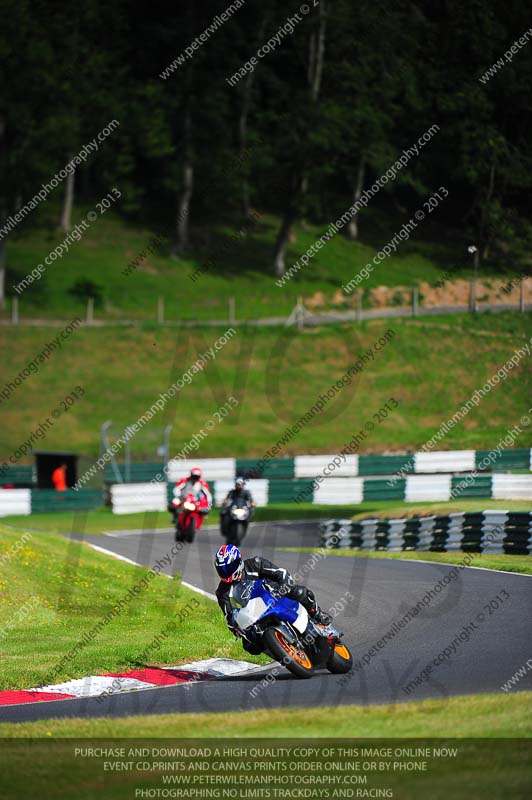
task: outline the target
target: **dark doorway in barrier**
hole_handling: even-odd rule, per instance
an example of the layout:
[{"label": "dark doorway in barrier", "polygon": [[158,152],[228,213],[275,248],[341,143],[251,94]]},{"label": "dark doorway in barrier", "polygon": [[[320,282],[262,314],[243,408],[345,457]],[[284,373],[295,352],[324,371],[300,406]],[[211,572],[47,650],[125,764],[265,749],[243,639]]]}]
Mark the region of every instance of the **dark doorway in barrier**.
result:
[{"label": "dark doorway in barrier", "polygon": [[77,481],[78,465],[78,455],[66,452],[55,452],[43,451],[45,452],[35,452],[37,481],[37,487],[41,489],[50,489],[55,488],[52,479],[52,474],[55,469],[63,464],[67,465],[66,478],[67,487],[73,487]]}]

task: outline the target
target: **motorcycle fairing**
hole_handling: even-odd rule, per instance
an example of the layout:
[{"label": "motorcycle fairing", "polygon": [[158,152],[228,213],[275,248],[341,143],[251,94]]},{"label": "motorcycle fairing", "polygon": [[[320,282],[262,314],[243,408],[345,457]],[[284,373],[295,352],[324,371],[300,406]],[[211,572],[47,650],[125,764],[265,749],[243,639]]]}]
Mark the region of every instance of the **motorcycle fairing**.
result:
[{"label": "motorcycle fairing", "polygon": [[304,633],[308,624],[308,615],[306,609],[296,601],[283,597],[276,597],[267,589],[262,580],[255,581],[249,580],[243,580],[231,587],[229,598],[233,611],[233,618],[238,627],[244,630],[257,622],[265,616],[273,615],[292,624],[300,633]]}]

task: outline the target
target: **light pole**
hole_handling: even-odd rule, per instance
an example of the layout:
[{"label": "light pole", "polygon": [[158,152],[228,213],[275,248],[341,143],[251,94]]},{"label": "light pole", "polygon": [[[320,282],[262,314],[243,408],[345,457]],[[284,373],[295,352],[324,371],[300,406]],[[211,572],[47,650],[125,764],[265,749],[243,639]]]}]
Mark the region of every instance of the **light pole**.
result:
[{"label": "light pole", "polygon": [[474,245],[469,245],[468,250],[469,254],[473,255],[473,263],[474,265],[473,278],[470,284],[470,289],[469,308],[470,312],[475,313],[477,312],[476,290],[479,262],[479,249]]}]

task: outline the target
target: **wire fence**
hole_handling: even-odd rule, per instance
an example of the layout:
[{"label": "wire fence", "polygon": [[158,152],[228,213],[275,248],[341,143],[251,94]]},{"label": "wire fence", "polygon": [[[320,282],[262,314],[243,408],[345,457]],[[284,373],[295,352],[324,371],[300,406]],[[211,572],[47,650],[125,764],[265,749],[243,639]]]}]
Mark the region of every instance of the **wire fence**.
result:
[{"label": "wire fence", "polygon": [[[184,317],[170,320],[166,315],[164,297],[159,297],[152,316],[121,318],[112,317],[103,313],[98,316],[95,312],[93,300],[88,299],[82,323],[85,326],[101,327],[110,326],[144,326],[148,324],[170,327],[214,327],[231,325],[272,326],[291,326],[302,327],[345,322],[436,315],[513,311],[523,312],[532,311],[532,296],[526,298],[525,281],[521,281],[519,302],[481,302],[472,295],[468,303],[424,305],[420,297],[417,287],[412,288],[410,302],[406,305],[398,305],[363,308],[362,293],[356,297],[354,309],[317,311],[305,305],[303,298],[299,297],[289,314],[258,317],[237,316],[237,297],[228,298],[226,313],[217,318]],[[61,319],[23,314],[18,298],[12,298],[10,310],[0,320],[0,325],[6,326],[55,327],[64,325],[66,317]]]}]

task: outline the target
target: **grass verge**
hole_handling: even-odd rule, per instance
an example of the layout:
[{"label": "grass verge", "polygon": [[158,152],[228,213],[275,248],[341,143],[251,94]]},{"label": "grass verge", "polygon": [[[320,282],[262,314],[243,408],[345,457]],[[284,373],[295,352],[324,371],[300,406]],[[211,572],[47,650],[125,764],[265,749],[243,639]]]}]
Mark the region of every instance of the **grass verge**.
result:
[{"label": "grass verge", "polygon": [[[221,613],[213,613],[213,602],[182,586],[179,579],[171,580],[163,576],[149,577],[148,570],[109,558],[80,543],[71,543],[52,533],[42,536],[35,534],[21,543],[21,533],[0,526],[0,550],[4,554],[0,566],[0,689],[21,689],[99,673],[122,671],[139,663],[175,665],[209,657],[243,658],[242,646],[228,633]],[[98,626],[97,635],[87,641],[81,638]],[[116,615],[106,616],[117,606],[122,610]],[[32,613],[22,613],[22,609],[30,604]]]},{"label": "grass verge", "polygon": [[[296,504],[292,503],[274,504],[256,509],[255,521],[328,519],[332,518],[359,519],[370,517],[383,518],[393,518],[419,515],[499,509],[517,511],[532,511],[532,501],[500,501],[486,498],[459,501],[428,503],[399,503],[395,501],[370,501],[357,505],[321,505],[309,503]],[[150,512],[120,515],[113,514],[110,508],[104,507],[90,511],[37,513],[30,516],[9,516],[1,519],[5,526],[21,530],[68,532],[94,534],[117,530],[156,530],[170,527],[170,515],[166,512]],[[218,513],[215,509],[207,519],[206,525],[218,524]]]},{"label": "grass verge", "polygon": [[275,709],[217,714],[170,714],[154,716],[135,716],[124,719],[63,719],[29,723],[0,723],[0,736],[5,737],[171,737],[187,738],[268,736],[273,737],[456,737],[520,738],[532,737],[532,692],[517,692],[513,695],[480,695],[377,706],[346,706],[298,709]]},{"label": "grass verge", "polygon": [[[462,552],[456,553],[442,553],[403,551],[397,552],[365,552],[348,549],[337,549],[329,551],[331,555],[337,556],[371,558],[382,558],[404,560],[428,561],[452,565],[462,563],[466,554]],[[473,560],[466,565],[470,567],[480,567],[485,569],[498,570],[528,575],[532,575],[532,556],[527,556],[480,554],[469,553]],[[310,553],[316,552],[316,548],[279,548],[288,551]]]}]

